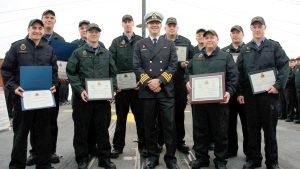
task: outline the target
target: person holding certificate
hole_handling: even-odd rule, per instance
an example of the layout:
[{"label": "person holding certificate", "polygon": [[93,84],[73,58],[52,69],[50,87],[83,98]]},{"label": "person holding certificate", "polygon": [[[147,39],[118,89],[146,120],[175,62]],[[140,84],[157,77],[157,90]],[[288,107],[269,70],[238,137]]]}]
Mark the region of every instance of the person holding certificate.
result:
[{"label": "person holding certificate", "polygon": [[53,49],[48,44],[41,40],[44,33],[44,25],[42,21],[38,19],[32,19],[28,26],[28,34],[25,39],[20,40],[13,43],[10,49],[6,54],[2,69],[2,75],[6,86],[14,96],[14,115],[13,124],[14,138],[10,164],[9,165],[9,169],[26,168],[27,141],[29,130],[32,129],[35,131],[35,137],[31,138],[36,142],[36,169],[51,169],[50,157],[51,153],[51,131],[50,123],[51,115],[51,109],[47,108],[43,108],[32,110],[23,111],[21,108],[21,97],[23,97],[24,90],[20,86],[20,66],[51,66],[52,70],[52,77],[50,81],[54,85],[50,89],[53,94],[56,90],[56,87],[58,78],[57,73],[57,67],[56,58],[53,53]]},{"label": "person holding certificate", "polygon": [[[227,163],[225,155],[227,151],[228,136],[227,132],[229,115],[228,103],[231,96],[235,93],[238,80],[238,72],[235,64],[230,54],[223,51],[218,47],[218,34],[213,30],[209,29],[204,34],[205,49],[204,47],[199,54],[194,55],[189,64],[187,69],[185,78],[187,90],[191,93],[198,87],[204,86],[199,83],[191,83],[189,79],[191,75],[200,75],[207,86],[204,89],[200,90],[203,94],[195,93],[196,95],[210,97],[211,95],[222,96],[221,101],[210,100],[199,104],[193,104],[192,107],[194,148],[196,157],[196,159],[190,163],[190,167],[197,169],[204,167],[208,167],[210,162],[208,153],[210,140],[211,137],[215,145],[214,150],[215,157],[214,161],[216,169],[226,169],[226,163]],[[205,78],[207,73],[220,73],[224,75],[218,80],[211,81],[208,76],[206,80]],[[217,84],[221,84],[219,91],[214,88]],[[224,88],[225,93],[222,92],[224,91],[220,88]]]},{"label": "person holding certificate", "polygon": [[243,169],[253,169],[261,166],[262,159],[261,150],[261,129],[263,129],[264,133],[266,165],[267,169],[278,169],[278,150],[276,134],[276,128],[278,119],[278,115],[275,107],[278,99],[278,92],[284,89],[287,82],[289,71],[288,57],[278,42],[266,38],[265,35],[266,26],[265,21],[262,17],[258,16],[252,19],[250,25],[253,39],[243,47],[238,58],[237,63],[240,74],[239,81],[239,85],[240,87],[237,99],[239,103],[244,104],[247,124],[248,134],[247,163],[244,164]]},{"label": "person holding certificate", "polygon": [[[176,145],[178,150],[183,153],[187,154],[189,150],[189,148],[185,143],[184,136],[185,138],[184,116],[184,112],[186,107],[187,101],[187,93],[184,81],[184,76],[185,70],[189,60],[193,57],[194,52],[194,48],[191,44],[190,40],[183,36],[179,35],[178,36],[178,31],[179,27],[178,27],[176,18],[172,17],[168,18],[165,25],[165,29],[166,33],[163,37],[174,42],[175,44],[177,54],[178,58],[178,68],[173,78],[174,83],[175,99],[175,119],[177,139],[177,143]],[[158,139],[162,139],[164,138],[160,138]]]},{"label": "person holding certificate", "polygon": [[158,165],[160,153],[157,144],[157,134],[156,129],[158,116],[160,116],[162,123],[162,127],[164,135],[164,141],[166,148],[166,153],[164,157],[165,162],[168,169],[179,169],[175,155],[176,149],[176,132],[174,108],[175,107],[174,92],[173,75],[176,71],[178,62],[175,45],[172,41],[168,40],[163,37],[160,37],[160,32],[162,25],[163,16],[158,12],[151,12],[143,16],[149,32],[149,37],[138,41],[135,46],[133,58],[133,69],[139,81],[140,86],[138,95],[142,103],[143,117],[143,121],[145,133],[145,147],[147,154],[144,166],[144,169],[153,169]]},{"label": "person holding certificate", "polygon": [[[229,112],[230,110],[229,117],[228,139],[228,152],[226,153],[226,157],[229,158],[237,156],[238,150],[238,143],[237,124],[237,120],[238,114],[240,119],[242,127],[243,139],[243,151],[246,156],[247,156],[247,148],[248,140],[247,125],[243,105],[238,103],[237,100],[237,96],[235,93],[231,98],[229,104]],[[244,35],[243,29],[242,27],[238,25],[234,25],[230,30],[230,35],[232,42],[231,44],[222,49],[224,51],[230,54],[233,58],[236,63],[236,61],[238,56],[240,52],[240,51],[244,45],[243,39]]]},{"label": "person holding certificate", "polygon": [[[78,163],[78,169],[87,169],[87,163],[89,158],[88,141],[89,127],[92,122],[95,127],[96,139],[98,151],[99,167],[103,167],[106,169],[114,169],[116,168],[115,164],[111,162],[110,157],[111,146],[109,140],[109,135],[108,130],[111,118],[111,108],[109,99],[112,99],[113,95],[112,93],[115,88],[116,90],[115,77],[116,67],[113,59],[108,50],[104,48],[98,43],[101,30],[97,24],[91,23],[87,28],[87,37],[86,44],[76,49],[68,60],[66,71],[74,94],[73,103],[74,137],[73,146],[74,144],[76,162]],[[112,78],[114,80],[108,80]]]},{"label": "person holding certificate", "polygon": [[115,62],[117,69],[117,79],[118,91],[115,98],[116,113],[117,117],[116,128],[114,135],[113,142],[113,148],[111,152],[111,158],[117,158],[123,151],[125,145],[126,125],[127,117],[130,107],[135,119],[138,139],[138,148],[140,152],[143,148],[143,132],[142,119],[143,117],[141,112],[140,101],[138,97],[138,90],[136,78],[132,67],[134,47],[135,47],[137,41],[141,40],[143,38],[141,36],[137,35],[133,32],[134,22],[132,16],[127,14],[122,17],[122,26],[124,30],[123,34],[117,37],[113,40],[111,45],[109,49]]}]

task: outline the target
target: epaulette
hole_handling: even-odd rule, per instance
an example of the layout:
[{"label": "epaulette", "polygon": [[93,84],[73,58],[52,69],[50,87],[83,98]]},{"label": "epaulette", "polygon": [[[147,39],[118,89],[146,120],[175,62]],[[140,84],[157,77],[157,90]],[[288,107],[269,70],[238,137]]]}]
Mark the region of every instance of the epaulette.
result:
[{"label": "epaulette", "polygon": [[279,42],[271,39],[269,39],[270,41],[280,44]]},{"label": "epaulette", "polygon": [[16,41],[12,43],[11,44],[11,45],[15,45],[14,44],[23,40],[25,39],[21,39]]}]

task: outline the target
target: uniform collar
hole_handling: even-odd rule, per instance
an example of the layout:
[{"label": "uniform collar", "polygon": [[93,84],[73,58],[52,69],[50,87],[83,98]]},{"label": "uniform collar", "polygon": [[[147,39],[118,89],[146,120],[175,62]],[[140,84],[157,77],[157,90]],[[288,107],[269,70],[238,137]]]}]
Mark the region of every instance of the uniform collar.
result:
[{"label": "uniform collar", "polygon": [[[175,40],[173,41],[177,41],[179,36],[177,33]],[[167,34],[165,34],[162,36],[166,39],[168,39],[167,36]]]},{"label": "uniform collar", "polygon": [[135,34],[133,31],[132,37],[131,35],[130,39],[123,33],[122,37],[127,43],[131,43],[133,40],[135,36]]},{"label": "uniform collar", "polygon": [[230,47],[230,51],[232,52],[236,52],[236,53],[240,52],[240,51],[245,44],[246,43],[242,42],[238,45],[238,47],[236,50],[231,42]]},{"label": "uniform collar", "polygon": [[201,50],[203,53],[205,57],[210,57],[216,55],[216,53],[221,49],[217,46],[214,50],[211,55],[208,56],[206,49],[207,48],[204,48]]},{"label": "uniform collar", "polygon": [[262,46],[266,39],[265,37],[264,37],[261,42],[260,44],[257,44],[253,39],[251,40],[252,46],[256,48],[257,49],[261,46]]},{"label": "uniform collar", "polygon": [[85,47],[87,50],[92,52],[96,55],[100,53],[101,53],[101,48],[99,43],[98,42],[97,48],[93,48],[90,44],[86,43]]}]

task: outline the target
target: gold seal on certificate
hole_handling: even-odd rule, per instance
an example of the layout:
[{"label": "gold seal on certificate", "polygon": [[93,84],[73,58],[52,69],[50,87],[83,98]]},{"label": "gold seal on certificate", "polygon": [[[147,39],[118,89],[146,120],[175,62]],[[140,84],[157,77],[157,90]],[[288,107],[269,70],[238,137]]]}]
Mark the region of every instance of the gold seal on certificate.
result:
[{"label": "gold seal on certificate", "polygon": [[21,102],[23,111],[26,110],[40,109],[44,108],[55,107],[55,103],[53,95],[50,90],[34,90],[32,91],[25,91],[23,92],[23,96]]},{"label": "gold seal on certificate", "polygon": [[67,62],[63,61],[57,61],[58,69],[58,77],[62,79],[67,79],[66,68]]},{"label": "gold seal on certificate", "polygon": [[222,72],[218,73],[213,73],[205,74],[191,75],[190,78],[190,83],[192,90],[190,94],[191,98],[191,103],[193,104],[212,103],[216,103],[224,101],[225,85],[224,74],[225,73]]},{"label": "gold seal on certificate", "polygon": [[276,78],[274,68],[270,68],[272,69],[258,70],[260,71],[251,72],[249,73],[249,77],[252,89],[253,94],[256,94],[266,92],[267,89],[275,84],[276,80]]},{"label": "gold seal on certificate", "polygon": [[129,73],[125,73],[117,74],[116,76],[118,89],[132,89],[137,87],[136,77],[134,72],[127,72]]},{"label": "gold seal on certificate", "polygon": [[110,79],[85,79],[86,86],[86,90],[88,94],[88,100],[108,100],[113,98],[113,93],[112,80]]},{"label": "gold seal on certificate", "polygon": [[176,51],[178,58],[178,62],[186,61],[187,55],[187,46],[176,46]]}]

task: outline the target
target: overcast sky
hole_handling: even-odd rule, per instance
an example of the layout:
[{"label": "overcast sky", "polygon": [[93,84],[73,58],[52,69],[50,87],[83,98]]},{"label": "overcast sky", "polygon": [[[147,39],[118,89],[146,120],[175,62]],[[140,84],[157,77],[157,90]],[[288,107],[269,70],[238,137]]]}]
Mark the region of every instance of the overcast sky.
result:
[{"label": "overcast sky", "polygon": [[[244,42],[248,42],[251,40],[250,23],[251,19],[255,16],[260,16],[264,17],[267,26],[266,37],[280,42],[283,47],[290,58],[300,57],[300,0],[249,0],[245,1],[239,0],[209,0],[205,1],[201,0],[147,0],[147,12],[154,11],[158,11],[164,15],[163,26],[167,18],[172,16],[177,18],[180,34],[190,39],[193,45],[196,45],[195,32],[198,28],[215,29],[219,36],[219,46],[223,47],[230,44],[230,29],[233,25],[237,24],[243,27],[245,34]],[[78,27],[78,21],[85,19],[98,24],[102,30],[100,39],[108,48],[114,38],[122,34],[121,18],[125,14],[132,14],[136,25],[142,22],[142,14],[141,10],[142,0],[44,0],[11,0],[9,1],[1,0],[0,5],[0,58],[3,58],[11,43],[26,36],[28,23],[32,18],[40,18],[44,10],[51,9],[55,11],[57,20],[54,30],[65,38],[69,42],[75,39],[79,38]],[[135,28],[135,33],[141,35],[141,28]],[[160,34],[165,34],[163,29]]]}]

